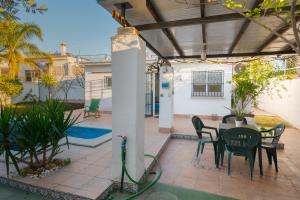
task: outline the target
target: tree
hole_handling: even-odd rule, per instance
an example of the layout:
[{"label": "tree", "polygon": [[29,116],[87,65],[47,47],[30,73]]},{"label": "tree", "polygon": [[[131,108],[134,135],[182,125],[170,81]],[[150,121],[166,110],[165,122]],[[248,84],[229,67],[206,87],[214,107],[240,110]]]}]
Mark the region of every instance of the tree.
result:
[{"label": "tree", "polygon": [[28,12],[37,13],[35,12],[44,13],[46,10],[47,12],[47,8],[44,4],[38,5],[35,0],[0,0],[0,12],[5,12],[9,14],[14,17],[18,12],[20,7],[24,7],[26,12]]},{"label": "tree", "polygon": [[[251,104],[256,104],[257,99],[263,92],[267,92],[271,94],[274,88],[278,87],[278,81],[283,79],[286,77],[282,73],[278,73],[278,72],[274,70],[274,66],[269,62],[264,62],[260,60],[256,60],[246,63],[245,67],[246,68],[239,73],[234,75],[232,80],[233,88],[233,109],[245,111],[246,108]],[[281,92],[278,89],[277,92]]]},{"label": "tree", "polygon": [[59,87],[63,92],[65,96],[65,102],[68,102],[68,95],[71,88],[73,88],[74,82],[74,80],[72,79],[65,78],[67,79],[62,79],[64,80],[60,81],[60,87]]},{"label": "tree", "polygon": [[4,21],[0,21],[0,38],[2,38],[0,42],[1,47],[5,49],[0,53],[0,61],[3,61],[7,63],[9,67],[9,78],[16,78],[19,72],[21,64],[25,64],[37,69],[39,69],[38,64],[36,61],[37,58],[46,58],[52,64],[52,58],[48,54],[41,51],[39,49],[35,44],[28,42],[32,39],[37,38],[42,40],[42,32],[40,28],[35,24],[19,23],[13,20],[6,20]]},{"label": "tree", "polygon": [[49,98],[52,98],[53,92],[55,88],[59,85],[59,83],[55,76],[48,72],[43,72],[41,75],[40,85],[43,86],[48,89],[48,94]]},{"label": "tree", "polygon": [[73,72],[74,76],[75,74],[76,80],[76,81],[80,87],[85,88],[85,71],[83,67],[79,66],[76,66],[72,69],[74,69]]},{"label": "tree", "polygon": [[[300,45],[299,26],[297,25],[298,19],[299,10],[296,10],[296,6],[298,5],[298,0],[263,0],[253,9],[249,9],[247,1],[229,0],[214,0],[219,4],[232,11],[234,11],[242,15],[246,18],[250,20],[254,23],[259,25],[265,29],[269,31],[281,39],[285,42],[300,56]],[[276,17],[282,21],[282,26],[290,25],[292,28],[294,37],[294,41],[289,39],[289,37],[274,30],[270,26],[270,24],[265,24],[257,17],[264,17],[267,13],[271,14]],[[283,11],[283,8],[289,6],[290,6],[290,11]]]},{"label": "tree", "polygon": [[10,78],[6,75],[1,75],[0,78],[0,99],[1,103],[5,104],[8,97],[11,97],[19,95],[22,91],[23,90],[23,86],[21,82],[19,80]]}]

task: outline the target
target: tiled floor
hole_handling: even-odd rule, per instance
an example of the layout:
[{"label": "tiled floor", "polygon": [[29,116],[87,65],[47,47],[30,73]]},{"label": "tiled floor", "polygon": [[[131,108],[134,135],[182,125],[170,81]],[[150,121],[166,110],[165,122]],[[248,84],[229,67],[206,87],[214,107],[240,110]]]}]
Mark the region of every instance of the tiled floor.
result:
[{"label": "tiled floor", "polygon": [[[232,176],[227,176],[226,165],[227,167],[226,156],[224,166],[220,169],[216,169],[214,164],[212,146],[206,145],[200,164],[196,166],[192,161],[196,146],[196,141],[172,139],[163,153],[161,157],[161,162],[163,169],[163,175],[160,182],[184,187],[242,199],[299,199],[300,193],[300,156],[299,152],[300,140],[300,131],[295,129],[287,129],[281,140],[285,143],[285,149],[279,152],[279,174],[275,173],[274,166],[268,166],[264,159],[264,176],[260,178],[257,165],[255,169],[254,181],[250,180],[247,169],[247,162],[242,158],[234,157],[232,164]],[[96,148],[90,148],[73,146],[69,149],[63,147],[64,152],[59,156],[62,158],[70,157],[72,161],[70,165],[62,169],[55,172],[49,176],[39,180],[28,178],[19,178],[18,180],[35,185],[45,187],[94,199],[100,195],[111,183],[110,179],[111,169],[111,141]],[[168,137],[168,134],[164,134],[158,133],[158,119],[148,117],[145,121],[145,152],[153,154],[157,154]],[[176,117],[174,123],[175,133],[196,135],[195,134],[189,117]],[[83,125],[106,128],[111,128],[111,115],[106,114],[99,119],[90,118],[84,120]],[[217,127],[219,122],[217,121],[205,120],[205,124]],[[5,176],[5,168],[3,163],[0,163],[0,176]]]},{"label": "tiled floor", "polygon": [[[161,157],[161,164],[163,168],[163,174],[160,182],[175,185],[192,189],[199,190],[232,197],[239,199],[255,200],[266,199],[300,199],[300,156],[299,152],[300,140],[300,131],[295,129],[287,129],[282,137],[282,142],[285,143],[285,150],[279,150],[279,172],[277,175],[273,166],[269,166],[266,161],[265,152],[263,152],[263,157],[264,176],[260,178],[258,166],[258,162],[256,162],[254,178],[252,182],[248,174],[247,162],[244,158],[234,157],[232,161],[232,172],[231,176],[227,176],[227,163],[225,155],[224,167],[220,169],[216,169],[213,158],[214,158],[212,145],[206,145],[200,164],[196,165],[192,161],[195,153],[197,142],[193,141],[172,139]],[[177,118],[175,123],[177,132],[193,133],[193,129],[189,127],[189,119]],[[218,124],[218,122],[210,121],[205,121],[211,125]]]},{"label": "tiled floor", "polygon": [[[28,177],[24,178],[15,178],[19,181],[32,184],[33,185],[48,188],[67,193],[75,194],[84,197],[95,199],[108,188],[111,184],[111,142],[108,142],[96,148],[91,148],[75,146],[71,145],[69,150],[66,146],[63,146],[63,153],[57,156],[61,158],[71,158],[71,164],[59,170],[54,172],[50,175],[41,179],[33,179]],[[158,133],[158,119],[148,118],[145,121],[145,152],[156,155],[167,140],[169,136],[169,134]],[[111,129],[111,115],[106,114],[97,119],[93,118],[86,119],[80,124],[84,125]],[[6,177],[5,164],[0,162],[0,176]],[[146,159],[144,163],[149,164],[149,160]]]}]

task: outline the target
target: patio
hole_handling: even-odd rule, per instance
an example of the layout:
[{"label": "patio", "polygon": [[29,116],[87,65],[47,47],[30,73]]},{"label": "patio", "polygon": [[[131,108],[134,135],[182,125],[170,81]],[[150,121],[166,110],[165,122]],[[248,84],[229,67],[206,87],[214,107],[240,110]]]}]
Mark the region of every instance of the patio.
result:
[{"label": "patio", "polygon": [[[253,181],[251,181],[248,174],[247,163],[244,158],[234,157],[232,164],[232,176],[227,176],[227,162],[225,156],[224,166],[219,169],[215,168],[213,150],[212,145],[208,145],[205,149],[201,160],[200,165],[195,165],[192,161],[197,144],[197,140],[172,139],[168,142],[169,134],[162,133],[158,133],[158,119],[154,118],[145,118],[145,127],[145,152],[158,155],[166,143],[167,145],[160,158],[163,172],[160,182],[163,183],[235,198],[240,199],[297,199],[300,194],[299,188],[300,184],[299,155],[295,153],[300,140],[300,131],[293,128],[287,128],[282,137],[281,141],[285,143],[285,150],[278,150],[279,168],[279,172],[277,175],[273,166],[269,166],[264,151],[263,154],[264,177],[260,177],[259,174],[258,162],[256,162]],[[52,173],[51,175],[41,179],[23,178],[17,178],[13,180],[36,186],[40,189],[45,189],[56,192],[56,195],[61,195],[68,194],[79,199],[92,199],[103,198],[111,188],[111,142],[108,142],[98,147],[93,148],[74,146],[72,145],[69,150],[64,146],[64,152],[58,157],[65,158],[70,157],[72,161],[70,165]],[[195,135],[190,118],[186,117],[175,117],[175,134]],[[111,128],[111,114],[106,114],[96,120],[92,117],[81,122],[81,126],[89,126],[105,128]],[[205,118],[205,123],[217,127],[219,121],[213,121]],[[5,167],[4,163],[0,163],[0,176],[5,177]],[[147,167],[150,163],[150,160],[145,162]]]},{"label": "patio", "polygon": [[[66,145],[62,147],[63,153],[58,155],[59,158],[71,158],[71,164],[59,170],[53,172],[48,176],[41,179],[32,178],[28,177],[24,178],[19,177],[11,179],[22,184],[20,184],[13,182],[12,186],[24,189],[28,191],[34,191],[39,193],[48,194],[58,197],[64,197],[67,199],[93,199],[105,197],[110,190],[112,185],[111,176],[111,171],[112,143],[108,142],[95,148],[83,147],[71,145],[69,150]],[[168,140],[170,135],[158,133],[158,126],[157,119],[149,118],[146,119],[145,144],[145,152],[155,155],[158,155]],[[111,128],[111,115],[106,114],[99,118],[95,119],[92,117],[82,122],[83,118],[78,120],[82,121],[79,125],[84,126],[98,127],[105,128]],[[6,182],[6,170],[4,162],[0,162],[0,182]],[[149,167],[152,160],[148,159],[145,159],[145,168]]]},{"label": "patio", "polygon": [[[257,131],[241,129],[232,129],[234,134],[226,134],[232,141],[228,141],[221,136],[215,139],[210,135],[210,141],[225,148],[225,140],[227,150],[242,157],[233,157],[231,175],[227,175],[227,158],[225,154],[224,166],[216,168],[212,145],[206,145],[200,164],[193,162],[198,139],[191,121],[192,114],[216,117],[226,115],[224,114],[191,112],[187,114],[178,113],[186,116],[174,116],[174,83],[175,75],[170,60],[179,60],[194,59],[198,62],[211,61],[216,58],[247,57],[299,54],[299,37],[293,38],[285,35],[299,34],[294,30],[299,21],[298,16],[291,17],[291,23],[282,19],[283,14],[300,10],[300,6],[297,2],[285,4],[281,7],[262,8],[257,16],[251,16],[249,10],[257,10],[262,1],[256,0],[245,1],[243,10],[237,6],[237,11],[221,1],[192,0],[188,1],[128,0],[97,0],[98,4],[108,11],[121,26],[111,38],[111,56],[113,80],[111,110],[113,114],[105,114],[100,118],[80,118],[80,126],[112,129],[112,139],[102,144],[71,145],[69,149],[66,145],[62,145],[63,152],[56,157],[63,159],[70,158],[71,164],[50,173],[43,178],[21,177],[15,175],[14,167],[10,168],[12,177],[6,178],[6,167],[2,157],[0,157],[0,183],[30,192],[37,193],[57,199],[70,199],[87,200],[106,199],[119,185],[125,170],[125,189],[132,191],[138,190],[139,182],[132,179],[141,180],[145,174],[143,169],[150,170],[155,167],[152,159],[144,158],[144,153],[152,155],[160,159],[163,171],[160,183],[182,187],[238,199],[299,199],[300,191],[300,156],[296,153],[300,144],[300,130],[288,127],[280,140],[285,144],[285,150],[278,150],[279,174],[268,164],[265,151],[263,151],[263,166],[264,176],[259,175],[258,160],[255,164],[253,181],[249,178],[247,158],[251,161],[254,150],[261,145],[261,134]],[[158,96],[153,98],[154,103],[159,99],[159,118],[145,118],[145,85],[146,47],[159,57],[153,72],[158,76]],[[208,72],[202,72],[191,81],[192,94],[188,98],[216,97],[220,99],[224,97],[224,72],[217,72],[219,81],[212,81]],[[220,121],[201,117],[206,125],[218,128]],[[8,153],[11,149],[11,144],[19,145],[17,139],[12,144],[8,135],[3,143]],[[234,113],[237,121],[242,124],[246,111],[239,114]],[[197,131],[201,141],[203,124],[199,118]],[[70,127],[50,133],[58,133],[64,137]],[[235,106],[228,106],[238,112],[237,105],[245,101],[232,101]],[[238,75],[247,70],[243,65],[234,72]],[[49,142],[46,140],[43,157],[46,157]],[[230,151],[230,146],[237,147],[241,151]],[[39,141],[32,145],[33,150],[42,143]],[[7,122],[8,126],[18,118],[13,118]],[[49,129],[59,129],[52,123]],[[32,126],[35,130],[35,120],[31,120]],[[65,111],[61,109],[62,122]],[[234,81],[227,89],[231,91]],[[20,128],[24,133],[29,132],[24,128]],[[123,161],[118,157],[123,152]],[[53,151],[59,145],[51,146]],[[269,151],[276,152],[275,146]],[[59,120],[45,120],[49,122],[55,122]],[[6,152],[6,161],[9,162],[9,158]],[[251,138],[257,139],[255,145]],[[198,105],[205,107],[204,103],[199,103]],[[266,23],[271,27],[263,27]],[[23,154],[31,153],[31,149]],[[250,103],[256,102],[253,98]],[[188,104],[181,103],[182,107]],[[239,95],[229,95],[234,97]]]}]

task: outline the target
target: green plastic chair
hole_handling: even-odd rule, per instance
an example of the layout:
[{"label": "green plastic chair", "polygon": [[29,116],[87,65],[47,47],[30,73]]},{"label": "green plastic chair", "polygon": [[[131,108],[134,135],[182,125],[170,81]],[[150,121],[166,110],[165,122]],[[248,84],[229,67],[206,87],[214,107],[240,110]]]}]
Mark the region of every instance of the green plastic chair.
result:
[{"label": "green plastic chair", "polygon": [[[199,138],[199,140],[196,153],[196,158],[199,164],[201,156],[202,153],[203,155],[204,148],[206,143],[212,143],[214,148],[215,160],[215,164],[217,161],[217,150],[218,136],[219,136],[217,128],[206,126],[204,124],[200,118],[196,116],[193,116],[192,118],[192,122],[196,132]],[[203,131],[203,129],[207,129],[214,130],[216,134],[214,137],[211,132]],[[200,148],[201,150],[201,155],[200,152]],[[203,135],[204,133],[205,135],[205,136]]]},{"label": "green plastic chair", "polygon": [[[277,153],[277,148],[276,148],[279,142],[280,138],[283,133],[285,129],[285,125],[283,124],[279,124],[272,129],[261,131],[261,133],[266,136],[262,136],[263,141],[262,144],[262,148],[266,150],[268,161],[271,166],[272,164],[272,157],[274,162],[276,171],[278,173]],[[267,135],[270,134],[272,135]]]},{"label": "green plastic chair", "polygon": [[255,159],[256,151],[258,146],[261,142],[261,133],[253,129],[242,127],[237,127],[239,128],[235,128],[229,129],[224,133],[223,138],[225,142],[225,146],[228,153],[228,175],[232,174],[231,173],[231,163],[232,155],[243,156],[247,157],[248,159],[249,164],[249,168],[251,180],[253,179],[253,171]]},{"label": "green plastic chair", "polygon": [[86,107],[86,109],[84,111],[84,117],[89,117],[90,115],[90,113],[94,113],[94,114],[96,118],[101,116],[99,108],[100,108],[100,105],[101,99],[92,99],[90,103],[90,106]]}]

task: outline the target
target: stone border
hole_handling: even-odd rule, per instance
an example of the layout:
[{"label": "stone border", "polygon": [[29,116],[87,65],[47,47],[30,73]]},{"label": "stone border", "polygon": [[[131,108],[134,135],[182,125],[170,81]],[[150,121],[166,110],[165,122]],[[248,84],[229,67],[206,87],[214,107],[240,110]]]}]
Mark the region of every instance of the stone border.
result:
[{"label": "stone border", "polygon": [[199,139],[198,136],[194,135],[190,135],[180,134],[171,134],[171,138],[173,139],[177,139],[190,140],[198,140]]},{"label": "stone border", "polygon": [[92,200],[92,199],[69,193],[59,191],[52,189],[45,188],[38,186],[34,186],[27,183],[22,182],[15,180],[3,177],[0,176],[0,183],[4,185],[9,186],[14,188],[19,189],[26,192],[34,193],[40,195],[44,197],[52,198],[56,200]]}]

